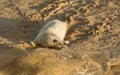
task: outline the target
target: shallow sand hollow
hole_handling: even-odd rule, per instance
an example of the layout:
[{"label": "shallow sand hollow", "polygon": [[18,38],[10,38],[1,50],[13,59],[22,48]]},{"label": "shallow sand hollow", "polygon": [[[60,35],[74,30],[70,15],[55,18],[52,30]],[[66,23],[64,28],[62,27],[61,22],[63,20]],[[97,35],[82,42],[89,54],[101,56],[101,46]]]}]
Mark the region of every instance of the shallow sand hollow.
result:
[{"label": "shallow sand hollow", "polygon": [[[116,0],[81,0],[27,0],[0,0],[0,66],[1,70],[0,73],[4,73],[1,75],[49,75],[85,75],[90,74],[95,75],[119,75],[120,73],[120,13],[120,1]],[[27,42],[35,38],[35,37],[38,33],[41,27],[47,23],[49,21],[54,19],[58,19],[67,23],[67,33],[65,37],[65,40],[70,40],[70,44],[69,44],[60,50],[56,49],[52,49],[39,47],[34,48],[30,46]]]}]

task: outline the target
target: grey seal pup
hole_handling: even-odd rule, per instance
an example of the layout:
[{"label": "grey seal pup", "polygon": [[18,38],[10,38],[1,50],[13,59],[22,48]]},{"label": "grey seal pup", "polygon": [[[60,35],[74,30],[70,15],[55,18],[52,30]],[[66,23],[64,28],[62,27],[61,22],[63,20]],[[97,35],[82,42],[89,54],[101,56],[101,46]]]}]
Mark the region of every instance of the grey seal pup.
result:
[{"label": "grey seal pup", "polygon": [[66,34],[67,28],[67,24],[64,22],[56,19],[51,21],[50,21],[43,26],[36,37],[35,38],[35,39],[31,41],[31,45],[34,46],[38,46],[39,45],[43,47],[53,47],[60,48],[64,47],[64,45],[69,43],[70,42],[66,40],[65,42],[64,39]]}]

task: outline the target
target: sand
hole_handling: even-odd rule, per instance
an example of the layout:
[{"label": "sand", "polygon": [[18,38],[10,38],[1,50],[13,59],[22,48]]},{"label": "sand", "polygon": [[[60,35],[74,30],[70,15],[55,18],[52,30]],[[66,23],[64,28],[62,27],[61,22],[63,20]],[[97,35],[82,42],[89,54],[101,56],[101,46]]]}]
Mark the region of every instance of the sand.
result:
[{"label": "sand", "polygon": [[[5,73],[0,75],[62,75],[98,75],[120,75],[120,1],[118,0],[0,0],[0,64],[1,72]],[[70,41],[70,44],[66,45],[64,48],[60,49],[36,47],[35,48],[26,43],[33,39],[38,33],[41,27],[47,23],[49,21],[54,19],[58,19],[66,22],[68,27],[67,32],[65,39]]]}]

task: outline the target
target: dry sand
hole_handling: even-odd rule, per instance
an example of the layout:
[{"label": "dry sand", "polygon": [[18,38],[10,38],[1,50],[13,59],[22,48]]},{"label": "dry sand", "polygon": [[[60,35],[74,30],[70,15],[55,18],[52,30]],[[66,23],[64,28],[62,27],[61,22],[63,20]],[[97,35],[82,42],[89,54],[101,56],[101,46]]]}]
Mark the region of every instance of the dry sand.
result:
[{"label": "dry sand", "polygon": [[[120,1],[118,0],[0,0],[0,63],[1,73],[3,72],[4,73],[0,75],[120,75]],[[58,19],[67,22],[68,28],[67,34],[65,38],[65,39],[70,40],[70,44],[60,50],[56,49],[38,47],[36,48],[31,47],[27,42],[31,40],[36,36],[39,31],[40,28],[47,22],[54,19]]]}]

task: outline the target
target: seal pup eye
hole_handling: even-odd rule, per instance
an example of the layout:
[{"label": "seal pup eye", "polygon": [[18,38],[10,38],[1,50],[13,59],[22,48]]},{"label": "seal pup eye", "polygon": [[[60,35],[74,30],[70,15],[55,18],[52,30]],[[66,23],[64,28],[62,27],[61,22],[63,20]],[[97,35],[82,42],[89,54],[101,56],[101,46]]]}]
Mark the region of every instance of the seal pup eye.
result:
[{"label": "seal pup eye", "polygon": [[53,42],[57,42],[57,40],[55,39],[53,39]]}]

